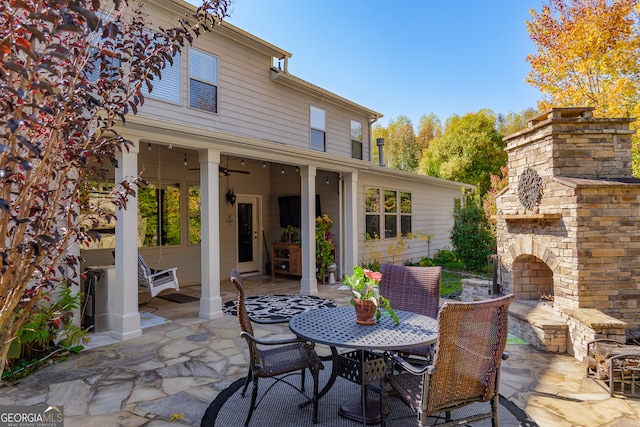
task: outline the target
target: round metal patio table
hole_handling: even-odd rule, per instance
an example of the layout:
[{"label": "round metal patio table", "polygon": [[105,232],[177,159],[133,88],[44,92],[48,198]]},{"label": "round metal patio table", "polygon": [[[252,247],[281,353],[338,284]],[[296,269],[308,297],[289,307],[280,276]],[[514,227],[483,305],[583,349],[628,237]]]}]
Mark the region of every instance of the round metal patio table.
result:
[{"label": "round metal patio table", "polygon": [[[294,316],[289,323],[290,330],[299,337],[321,344],[330,346],[332,354],[332,370],[330,378],[319,394],[318,399],[328,392],[338,375],[342,376],[361,385],[361,397],[347,401],[340,407],[340,414],[348,418],[363,422],[364,425],[378,423],[380,417],[378,405],[368,404],[367,393],[367,384],[380,378],[384,371],[384,362],[380,356],[365,350],[396,350],[427,345],[437,341],[437,321],[430,317],[406,311],[395,310],[401,322],[398,326],[384,313],[374,325],[360,325],[355,322],[355,309],[351,306],[346,306],[305,312]],[[338,354],[336,347],[356,350]]]}]

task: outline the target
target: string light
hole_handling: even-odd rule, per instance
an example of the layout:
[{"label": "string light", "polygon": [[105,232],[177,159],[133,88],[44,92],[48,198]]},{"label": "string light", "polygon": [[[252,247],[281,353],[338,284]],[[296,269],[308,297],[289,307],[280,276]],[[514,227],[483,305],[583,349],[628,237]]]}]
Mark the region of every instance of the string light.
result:
[{"label": "string light", "polygon": [[262,166],[264,168],[266,168],[266,162],[263,161]]},{"label": "string light", "polygon": [[245,162],[244,157],[241,161],[241,165],[244,166],[245,164]]},{"label": "string light", "polygon": [[151,145],[152,144],[148,143],[148,151],[151,151],[152,149]]},{"label": "string light", "polygon": [[185,152],[184,158],[184,162],[183,162],[186,167],[188,164],[186,153]]},{"label": "string light", "polygon": [[285,174],[284,166],[283,168],[282,166],[281,173],[281,174]]},{"label": "string light", "polygon": [[328,175],[326,179],[326,184],[329,185],[330,183],[330,179],[329,181]]}]

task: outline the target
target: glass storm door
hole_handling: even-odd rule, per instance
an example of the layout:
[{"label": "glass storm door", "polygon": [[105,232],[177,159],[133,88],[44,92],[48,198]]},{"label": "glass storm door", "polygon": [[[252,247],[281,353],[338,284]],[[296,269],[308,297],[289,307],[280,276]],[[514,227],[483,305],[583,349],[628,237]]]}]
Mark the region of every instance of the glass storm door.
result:
[{"label": "glass storm door", "polygon": [[254,197],[246,197],[238,196],[237,205],[237,236],[238,248],[237,259],[238,271],[241,273],[256,271],[258,270],[258,247],[260,242],[258,228],[258,200]]}]

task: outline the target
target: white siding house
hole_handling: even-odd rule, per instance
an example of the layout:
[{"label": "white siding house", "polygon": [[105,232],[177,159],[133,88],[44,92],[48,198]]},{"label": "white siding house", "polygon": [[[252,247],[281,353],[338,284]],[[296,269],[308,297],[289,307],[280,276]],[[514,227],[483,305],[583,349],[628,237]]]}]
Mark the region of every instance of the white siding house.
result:
[{"label": "white siding house", "polygon": [[[290,53],[225,22],[184,49],[172,69],[165,70],[136,116],[130,116],[120,132],[135,143],[135,149],[120,156],[120,167],[114,171],[114,180],[140,175],[151,185],[138,194],[139,208],[120,212],[114,229],[102,231],[104,238],[96,247],[82,250],[85,267],[115,264],[116,300],[110,313],[113,336],[123,340],[141,334],[137,302],[137,253],[142,254],[151,268],[176,267],[181,286],[202,286],[199,317],[212,318],[221,315],[220,281],[228,280],[230,270],[237,267],[241,273],[266,273],[267,249],[281,238],[285,218],[280,203],[298,199],[301,221],[298,230],[302,249],[301,294],[317,294],[315,247],[315,213],[327,214],[334,222],[331,230],[337,250],[338,277],[349,273],[354,265],[367,261],[373,244],[385,261],[399,263],[433,255],[440,249],[449,247],[455,201],[469,185],[388,169],[371,162],[371,127],[382,115],[287,73]],[[152,0],[144,3],[153,25],[174,25],[173,19],[195,9],[182,0]],[[404,252],[389,258],[388,247],[405,239]],[[371,209],[383,209],[385,195],[396,204],[396,212],[375,212]],[[366,243],[365,234],[374,231],[381,239]],[[401,238],[407,231],[430,238]],[[226,195],[232,192],[237,199],[232,205]]]}]

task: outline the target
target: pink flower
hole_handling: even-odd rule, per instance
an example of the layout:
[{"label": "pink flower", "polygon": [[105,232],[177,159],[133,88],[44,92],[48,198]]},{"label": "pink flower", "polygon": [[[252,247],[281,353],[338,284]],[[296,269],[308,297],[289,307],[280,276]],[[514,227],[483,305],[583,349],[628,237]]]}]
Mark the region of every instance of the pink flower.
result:
[{"label": "pink flower", "polygon": [[371,280],[378,282],[381,280],[382,276],[383,275],[379,272],[375,272],[370,270],[365,269],[364,272],[366,277],[370,279]]}]

